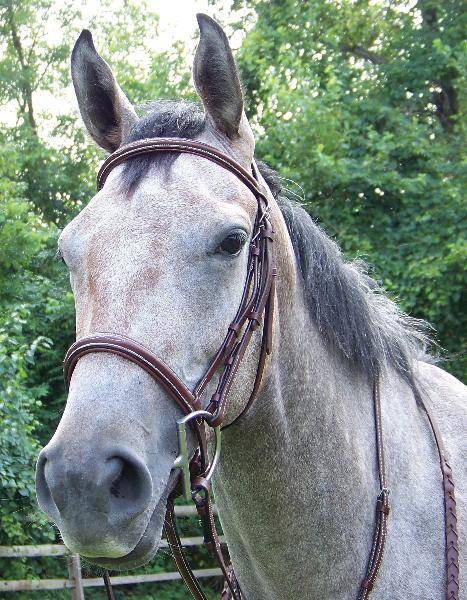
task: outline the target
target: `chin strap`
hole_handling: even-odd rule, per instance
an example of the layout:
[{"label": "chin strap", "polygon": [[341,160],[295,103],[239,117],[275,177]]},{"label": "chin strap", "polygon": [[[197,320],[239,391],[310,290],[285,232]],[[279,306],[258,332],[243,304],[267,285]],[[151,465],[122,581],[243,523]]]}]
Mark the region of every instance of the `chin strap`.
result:
[{"label": "chin strap", "polygon": [[199,585],[198,581],[185,557],[182,547],[180,538],[177,527],[173,501],[175,497],[171,496],[168,500],[164,528],[167,541],[178,570],[185,584],[188,588],[195,600],[205,600],[206,598]]}]

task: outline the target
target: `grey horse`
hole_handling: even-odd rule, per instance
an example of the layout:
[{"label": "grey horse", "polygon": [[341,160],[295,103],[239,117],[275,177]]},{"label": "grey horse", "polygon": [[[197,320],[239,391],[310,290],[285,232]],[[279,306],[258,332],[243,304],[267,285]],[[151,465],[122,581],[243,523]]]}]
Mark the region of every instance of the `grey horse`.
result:
[{"label": "grey horse", "polygon": [[[420,324],[401,313],[357,263],[346,262],[339,250],[299,205],[283,198],[277,177],[262,165],[261,183],[267,187],[275,232],[277,282],[273,348],[258,397],[246,416],[225,432],[221,460],[215,481],[216,502],[236,573],[247,600],[355,599],[370,551],[378,486],[371,382],[379,376],[391,506],[387,549],[373,595],[380,600],[424,600],[444,598],[444,524],[442,486],[436,447],[426,416],[416,404],[413,391],[416,386],[438,421],[449,452],[457,490],[462,566],[466,560],[465,386],[426,359]],[[76,332],[78,338],[97,332],[120,333],[141,342],[170,366],[192,389],[220,345],[239,304],[245,280],[248,242],[257,203],[252,194],[231,174],[198,156],[174,155],[134,159],[114,169],[104,187],[60,234],[59,250],[68,267],[76,304]],[[172,464],[177,453],[176,421],[181,411],[145,371],[119,356],[103,353],[84,356],[76,365],[64,413],[53,438],[40,454],[37,470],[37,495],[40,506],[55,521],[68,548],[109,569],[128,569],[150,561],[159,548],[166,501],[178,478]],[[200,40],[193,66],[194,83],[205,111],[183,101],[158,102],[140,119],[94,46],[90,32],[83,30],[72,52],[72,76],[82,119],[94,141],[110,153],[126,142],[158,136],[175,136],[203,141],[228,154],[249,170],[254,154],[254,137],[244,112],[241,83],[226,36],[213,19],[199,14]],[[260,342],[260,333],[251,343],[231,394],[227,423],[243,410],[254,379]]]}]

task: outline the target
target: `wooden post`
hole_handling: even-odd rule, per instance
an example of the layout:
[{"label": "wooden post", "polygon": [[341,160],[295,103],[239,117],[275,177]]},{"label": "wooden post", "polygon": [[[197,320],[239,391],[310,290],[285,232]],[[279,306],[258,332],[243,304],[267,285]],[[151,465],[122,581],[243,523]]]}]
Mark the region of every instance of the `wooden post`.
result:
[{"label": "wooden post", "polygon": [[73,554],[73,553],[68,556],[68,566],[69,578],[73,584],[72,593],[72,600],[85,600],[84,595],[84,591],[81,571],[81,567],[80,558],[78,554]]}]

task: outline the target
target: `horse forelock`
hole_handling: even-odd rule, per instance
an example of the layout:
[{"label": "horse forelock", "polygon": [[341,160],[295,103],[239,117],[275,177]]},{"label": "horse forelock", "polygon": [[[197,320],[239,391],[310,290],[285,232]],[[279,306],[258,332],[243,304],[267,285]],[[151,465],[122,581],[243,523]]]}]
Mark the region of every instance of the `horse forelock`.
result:
[{"label": "horse forelock", "polygon": [[[192,102],[180,100],[161,100],[149,103],[142,107],[143,115],[135,125],[124,143],[129,143],[145,139],[157,137],[173,137],[189,139],[194,139],[205,130],[206,124],[204,113],[198,105]],[[173,152],[157,153],[129,159],[125,163],[121,178],[124,186],[130,191],[136,187],[151,164],[160,164],[166,166],[170,166],[180,153]]]}]

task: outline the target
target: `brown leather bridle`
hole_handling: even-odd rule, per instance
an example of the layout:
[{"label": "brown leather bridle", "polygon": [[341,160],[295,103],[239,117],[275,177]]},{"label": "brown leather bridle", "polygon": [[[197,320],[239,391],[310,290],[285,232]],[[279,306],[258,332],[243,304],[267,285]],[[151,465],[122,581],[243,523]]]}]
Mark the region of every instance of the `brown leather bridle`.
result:
[{"label": "brown leather bridle", "polygon": [[[225,584],[222,598],[241,600],[242,594],[232,568],[225,563],[215,525],[211,499],[211,481],[219,458],[221,430],[238,422],[255,400],[261,386],[266,360],[272,349],[273,315],[276,273],[272,251],[273,233],[270,221],[267,193],[259,182],[256,166],[252,163],[251,174],[234,160],[215,148],[201,142],[176,138],[153,138],[139,141],[123,146],[107,158],[98,173],[97,182],[98,191],[102,188],[111,170],[133,157],[166,152],[186,153],[206,158],[232,173],[253,193],[258,204],[249,249],[248,265],[242,298],[235,317],[228,327],[224,340],[204,374],[192,391],[167,364],[138,342],[119,334],[99,333],[79,339],[69,349],[64,360],[64,374],[68,390],[74,369],[79,359],[90,353],[102,352],[115,354],[131,361],[146,371],[179,406],[184,416],[178,420],[178,433],[180,453],[173,466],[181,470],[181,487],[186,498],[194,500],[203,529],[205,546],[218,563],[225,577]],[[377,496],[375,526],[371,551],[365,575],[356,600],[366,600],[371,592],[381,564],[387,533],[387,522],[389,511],[389,492],[386,481],[379,384],[376,379],[373,388],[377,456],[380,490]],[[432,417],[419,396],[419,402],[427,412],[439,451],[445,491],[447,579],[446,598],[452,600],[458,599],[458,579],[456,514],[452,476],[439,432]],[[242,411],[228,424],[224,423],[229,394],[240,365],[253,334],[261,326],[262,337],[255,379],[249,399]],[[165,533],[180,574],[196,600],[207,600],[184,556],[176,525],[173,503],[180,490],[178,485],[168,498],[165,525]],[[215,433],[215,450],[213,460],[209,460],[206,440],[205,425],[213,428]],[[196,437],[198,449],[189,457],[186,433],[186,425],[191,425]],[[218,384],[207,405],[203,408],[204,392],[215,376]],[[109,599],[114,599],[108,572],[104,573],[104,581]]]},{"label": "brown leather bridle", "polygon": [[[187,153],[206,158],[234,174],[256,196],[257,208],[250,243],[246,278],[241,301],[235,317],[228,327],[224,340],[204,374],[193,390],[189,389],[173,370],[162,360],[136,341],[122,335],[99,333],[79,339],[69,348],[64,361],[64,372],[67,388],[69,388],[74,369],[79,359],[89,353],[102,352],[112,353],[126,358],[145,370],[179,406],[185,416],[178,421],[178,430],[180,453],[173,466],[182,472],[181,483],[186,498],[194,500],[203,525],[206,546],[219,562],[233,598],[240,598],[240,593],[232,572],[225,564],[215,527],[210,496],[210,484],[220,453],[220,429],[233,425],[244,415],[257,396],[263,376],[267,355],[271,353],[274,296],[275,292],[274,280],[276,275],[272,251],[273,233],[270,221],[267,193],[259,183],[256,168],[253,164],[251,174],[231,158],[213,147],[197,141],[169,138],[156,138],[140,141],[124,146],[108,157],[98,173],[97,188],[102,188],[111,170],[132,157],[156,153],[175,152]],[[255,379],[249,399],[241,413],[228,424],[224,423],[229,393],[253,333],[262,326],[262,339]],[[195,598],[205,598],[183,555],[174,519],[173,501],[178,491],[169,496],[166,519],[166,534],[180,572]],[[209,463],[204,423],[215,430],[216,449],[213,459]],[[189,458],[185,427],[189,424],[193,427],[197,441],[197,451]],[[215,376],[218,384],[206,407],[202,411],[203,393]]]}]

